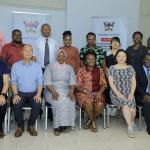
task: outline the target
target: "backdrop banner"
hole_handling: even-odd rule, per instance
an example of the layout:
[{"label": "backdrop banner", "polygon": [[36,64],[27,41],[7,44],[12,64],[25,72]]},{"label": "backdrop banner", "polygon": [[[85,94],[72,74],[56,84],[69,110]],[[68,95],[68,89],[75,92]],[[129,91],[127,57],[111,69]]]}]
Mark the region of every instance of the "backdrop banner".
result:
[{"label": "backdrop banner", "polygon": [[120,38],[121,44],[121,48],[126,49],[127,47],[127,18],[125,17],[92,17],[92,30],[96,35],[97,41],[96,39],[97,45],[98,45],[102,47],[104,51],[106,51],[110,50],[110,42],[112,37],[116,37],[116,36]]},{"label": "backdrop banner", "polygon": [[35,43],[34,45],[36,39],[41,36],[41,25],[45,23],[49,23],[50,25],[51,21],[51,15],[49,14],[37,13],[21,12],[12,12],[12,30],[14,29],[18,29],[22,31],[23,42],[26,44],[30,44],[34,47]]}]

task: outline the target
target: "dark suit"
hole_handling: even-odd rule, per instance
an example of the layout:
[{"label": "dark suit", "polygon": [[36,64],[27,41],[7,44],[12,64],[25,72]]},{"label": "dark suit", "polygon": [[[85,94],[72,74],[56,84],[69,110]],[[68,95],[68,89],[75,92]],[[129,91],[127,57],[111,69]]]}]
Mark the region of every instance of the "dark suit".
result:
[{"label": "dark suit", "polygon": [[137,105],[143,106],[143,110],[145,119],[147,125],[147,129],[148,127],[150,130],[150,102],[144,102],[143,100],[145,95],[150,95],[146,93],[146,90],[148,85],[148,81],[145,70],[144,70],[143,66],[141,67],[139,67],[136,71],[136,75],[137,85],[135,95]]}]

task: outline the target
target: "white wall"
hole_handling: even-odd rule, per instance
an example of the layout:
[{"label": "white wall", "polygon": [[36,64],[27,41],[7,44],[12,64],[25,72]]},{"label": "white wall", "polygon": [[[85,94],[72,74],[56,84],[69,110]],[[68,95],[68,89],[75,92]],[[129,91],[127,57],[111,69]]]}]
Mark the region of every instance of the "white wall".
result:
[{"label": "white wall", "polygon": [[143,43],[146,44],[147,44],[147,38],[150,37],[150,0],[141,0],[140,11],[140,29],[144,35]]},{"label": "white wall", "polygon": [[85,36],[87,32],[91,31],[91,17],[96,16],[114,16],[112,17],[119,16],[124,16],[128,17],[128,44],[131,44],[132,42],[131,37],[132,33],[138,29],[139,23],[139,10],[140,0],[68,0],[67,3],[67,29],[69,29],[72,31],[73,35],[73,41],[74,45],[80,48],[84,45],[85,45]]},{"label": "white wall", "polygon": [[6,42],[10,42],[11,41],[11,37],[12,27],[11,29],[12,24],[11,11],[18,11],[40,13],[47,13],[51,15],[51,23],[50,23],[52,27],[52,36],[58,41],[59,45],[62,45],[62,33],[64,32],[66,25],[66,10],[52,9],[39,9],[24,7],[10,6],[0,5],[0,21],[1,19],[0,28],[0,32],[2,32],[4,33]]},{"label": "white wall", "polygon": [[0,4],[11,5],[13,5],[17,6],[15,5],[22,6],[34,7],[38,8],[36,7],[41,8],[52,8],[65,9],[66,7],[66,1],[68,0],[0,0]]}]

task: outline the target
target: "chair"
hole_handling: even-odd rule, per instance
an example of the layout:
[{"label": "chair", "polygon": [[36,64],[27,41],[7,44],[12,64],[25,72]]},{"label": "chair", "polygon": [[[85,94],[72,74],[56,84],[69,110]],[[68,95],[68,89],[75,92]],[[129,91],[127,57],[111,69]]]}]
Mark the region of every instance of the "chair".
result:
[{"label": "chair", "polygon": [[[8,123],[7,129],[8,134],[10,131],[10,118],[11,110],[11,106],[9,106],[8,111],[8,122],[7,125]],[[25,103],[25,106],[21,109],[26,110],[31,110],[30,104],[29,103]],[[36,119],[35,126],[36,131],[38,127],[38,121]]]},{"label": "chair", "polygon": [[4,122],[4,134],[7,134],[7,110],[6,112]]},{"label": "chair", "polygon": [[[109,111],[110,113],[110,107],[113,107],[111,108],[116,107],[116,106],[112,104],[108,104],[106,105],[107,111],[107,128],[111,127],[110,126],[110,116]],[[139,129],[141,132],[142,128],[142,108],[144,107],[140,106],[136,106],[138,107],[139,117]]]},{"label": "chair", "polygon": [[51,108],[51,103],[50,105],[47,101],[45,104],[45,131],[47,131],[48,127],[48,108]]},{"label": "chair", "polygon": [[[79,130],[83,129],[82,128],[82,111],[83,107],[82,109],[78,104],[79,112]],[[106,108],[104,108],[103,111],[103,127],[105,130],[106,126]]]},{"label": "chair", "polygon": [[106,105],[107,115],[107,128],[111,127],[110,126],[110,113],[109,115],[110,111],[110,108],[118,108],[114,105],[112,104],[108,104]]},{"label": "chair", "polygon": [[139,129],[141,132],[142,128],[142,111],[143,107],[138,105],[137,106],[139,114]]}]

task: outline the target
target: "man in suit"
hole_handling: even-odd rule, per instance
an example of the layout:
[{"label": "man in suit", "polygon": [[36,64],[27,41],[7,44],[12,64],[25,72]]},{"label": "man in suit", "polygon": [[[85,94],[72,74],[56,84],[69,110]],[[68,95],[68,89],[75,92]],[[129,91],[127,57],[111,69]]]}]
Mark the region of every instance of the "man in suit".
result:
[{"label": "man in suit", "polygon": [[137,87],[136,90],[135,94],[137,105],[143,106],[143,110],[146,123],[147,127],[147,132],[150,136],[150,52],[149,52],[145,55],[143,63],[143,66],[136,70]]}]

